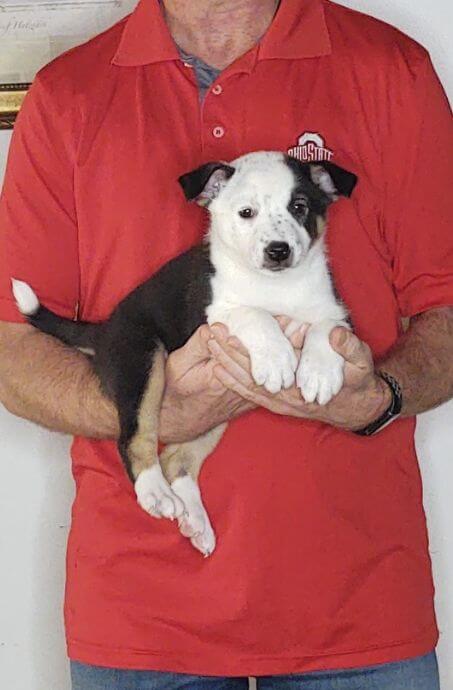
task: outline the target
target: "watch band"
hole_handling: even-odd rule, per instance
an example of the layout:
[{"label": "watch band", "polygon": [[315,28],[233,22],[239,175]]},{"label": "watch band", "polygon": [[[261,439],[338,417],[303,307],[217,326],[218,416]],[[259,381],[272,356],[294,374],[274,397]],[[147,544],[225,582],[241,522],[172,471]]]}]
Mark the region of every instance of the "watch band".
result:
[{"label": "watch band", "polygon": [[402,389],[396,379],[386,372],[382,371],[378,371],[375,373],[386,382],[390,389],[392,395],[392,399],[389,406],[380,417],[363,428],[355,431],[356,434],[364,436],[371,436],[389,424],[400,415],[403,403]]}]

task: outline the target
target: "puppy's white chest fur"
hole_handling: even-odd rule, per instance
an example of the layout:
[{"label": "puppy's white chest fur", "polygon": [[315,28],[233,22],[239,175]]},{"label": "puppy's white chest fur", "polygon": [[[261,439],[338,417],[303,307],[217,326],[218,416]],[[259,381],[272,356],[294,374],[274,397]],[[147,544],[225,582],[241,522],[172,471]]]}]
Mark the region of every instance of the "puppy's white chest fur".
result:
[{"label": "puppy's white chest fur", "polygon": [[246,307],[265,311],[272,315],[286,315],[299,322],[313,324],[327,319],[342,320],[347,318],[346,308],[335,297],[327,264],[323,242],[321,238],[302,264],[292,269],[276,273],[258,272],[240,264],[214,242],[211,248],[211,259],[216,272],[211,280],[212,300],[206,311],[208,323],[215,323],[226,310],[238,307]]}]

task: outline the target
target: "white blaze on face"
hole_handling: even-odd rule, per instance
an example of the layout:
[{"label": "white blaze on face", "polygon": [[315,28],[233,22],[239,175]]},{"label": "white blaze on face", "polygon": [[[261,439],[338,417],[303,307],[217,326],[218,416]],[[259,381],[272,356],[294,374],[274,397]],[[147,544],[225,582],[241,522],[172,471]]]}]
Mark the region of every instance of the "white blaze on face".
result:
[{"label": "white blaze on face", "polygon": [[[289,211],[288,207],[296,182],[293,174],[281,153],[263,152],[249,154],[230,163],[237,170],[220,195],[211,203],[212,231],[235,255],[239,261],[257,269],[263,269],[265,257],[264,250],[272,242],[287,242],[292,253],[292,266],[297,265],[308,250],[310,243],[310,238],[304,227],[299,224]],[[242,218],[239,214],[244,209],[251,209],[253,218]]]}]

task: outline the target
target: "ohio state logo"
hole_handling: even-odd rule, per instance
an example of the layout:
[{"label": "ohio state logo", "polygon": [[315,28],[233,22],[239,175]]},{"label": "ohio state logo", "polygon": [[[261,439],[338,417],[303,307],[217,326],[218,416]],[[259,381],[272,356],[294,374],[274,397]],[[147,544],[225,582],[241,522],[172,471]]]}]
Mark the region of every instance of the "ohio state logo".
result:
[{"label": "ohio state logo", "polygon": [[296,146],[288,150],[288,155],[297,159],[304,163],[326,161],[330,161],[334,155],[332,150],[326,148],[324,138],[317,133],[309,132],[304,132],[299,138]]}]

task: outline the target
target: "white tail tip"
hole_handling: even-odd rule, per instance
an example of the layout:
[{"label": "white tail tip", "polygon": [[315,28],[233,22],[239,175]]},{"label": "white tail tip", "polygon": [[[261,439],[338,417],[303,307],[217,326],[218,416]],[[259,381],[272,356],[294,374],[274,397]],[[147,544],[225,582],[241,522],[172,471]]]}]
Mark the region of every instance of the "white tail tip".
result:
[{"label": "white tail tip", "polygon": [[14,279],[11,279],[12,287],[12,291],[19,310],[24,316],[32,316],[39,310],[40,304],[36,294],[28,284],[22,281]]}]

